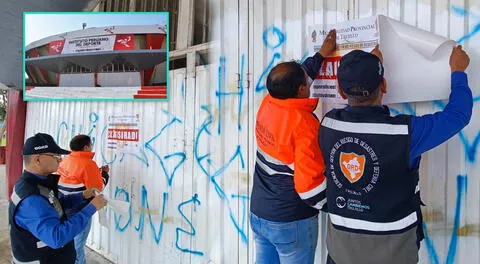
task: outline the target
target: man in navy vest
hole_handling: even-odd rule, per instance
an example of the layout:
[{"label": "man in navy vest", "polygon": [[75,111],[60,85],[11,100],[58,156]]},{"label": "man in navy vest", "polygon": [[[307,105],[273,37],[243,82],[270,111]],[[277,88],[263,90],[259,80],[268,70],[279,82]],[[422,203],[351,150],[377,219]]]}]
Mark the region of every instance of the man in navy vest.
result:
[{"label": "man in navy vest", "polygon": [[[102,195],[95,196],[95,189],[91,188],[81,193],[65,196],[59,195],[58,186],[59,175],[51,174],[57,170],[62,155],[68,154],[70,152],[60,148],[49,134],[39,133],[27,139],[24,145],[23,152],[25,167],[24,172],[15,184],[9,205],[10,234],[12,249],[12,262],[16,264],[22,263],[41,264],[70,264],[75,262],[75,250],[73,240],[75,236],[84,230],[89,220],[96,211],[101,209],[107,204]],[[91,202],[78,213],[67,219],[65,210],[77,204],[83,200],[93,198]]]},{"label": "man in navy vest", "polygon": [[[320,129],[319,142],[325,162],[327,183],[327,201],[329,216],[327,235],[328,263],[347,264],[377,264],[381,263],[398,264],[418,263],[418,249],[423,238],[419,178],[419,167],[421,154],[441,144],[453,136],[469,123],[471,117],[473,104],[472,93],[468,86],[467,76],[464,72],[469,64],[469,57],[460,46],[453,48],[450,58],[451,76],[451,92],[448,104],[443,111],[422,116],[401,115],[391,116],[387,106],[382,105],[382,95],[388,91],[384,75],[382,54],[377,46],[371,53],[357,50],[350,52],[341,59],[338,74],[339,93],[344,99],[348,99],[348,106],[343,109],[334,109],[327,113],[322,121]],[[411,80],[414,86],[416,80]]]}]

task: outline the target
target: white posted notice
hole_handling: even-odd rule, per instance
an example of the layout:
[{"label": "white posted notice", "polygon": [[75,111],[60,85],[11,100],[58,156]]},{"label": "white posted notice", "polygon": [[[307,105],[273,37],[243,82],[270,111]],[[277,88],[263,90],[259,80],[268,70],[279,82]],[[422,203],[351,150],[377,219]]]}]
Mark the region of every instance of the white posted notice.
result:
[{"label": "white posted notice", "polygon": [[140,141],[139,129],[140,117],[139,113],[132,115],[112,115],[108,117],[107,144],[107,149],[118,150],[131,150],[139,147]]},{"label": "white posted notice", "polygon": [[341,23],[334,25],[328,25],[325,29],[321,26],[315,26],[310,29],[311,55],[319,50],[326,36],[331,29],[335,28],[337,32],[337,49],[331,57],[325,58],[321,68],[311,86],[311,96],[321,98],[322,100],[334,103],[347,103],[340,96],[337,91],[337,71],[341,57],[351,51],[356,49],[360,49],[369,52],[375,47],[378,42],[378,33],[376,17],[368,18]]},{"label": "white posted notice", "polygon": [[349,21],[327,26],[318,25],[309,28],[308,36],[310,45],[310,54],[312,55],[319,50],[329,30],[335,28],[337,32],[337,49],[333,55],[325,60],[311,87],[311,97],[318,97],[323,101],[330,103],[347,103],[340,96],[336,90],[337,82],[337,71],[341,57],[352,50],[359,49],[370,52],[378,42],[384,58],[385,76],[387,83],[387,92],[382,99],[384,104],[423,101],[440,100],[448,98],[450,91],[450,80],[449,57],[455,42],[451,40],[400,22],[381,15],[362,19]]}]

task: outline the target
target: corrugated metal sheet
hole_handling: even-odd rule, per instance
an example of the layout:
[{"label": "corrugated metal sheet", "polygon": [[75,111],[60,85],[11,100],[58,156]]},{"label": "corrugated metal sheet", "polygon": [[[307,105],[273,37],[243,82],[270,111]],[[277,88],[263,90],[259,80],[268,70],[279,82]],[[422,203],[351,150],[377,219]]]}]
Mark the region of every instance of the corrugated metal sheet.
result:
[{"label": "corrugated metal sheet", "polygon": [[[302,59],[307,52],[306,33],[309,25],[332,23],[379,14],[384,14],[416,26],[459,41],[465,46],[472,60],[469,72],[470,85],[475,96],[474,113],[470,124],[446,143],[423,155],[421,178],[422,197],[427,205],[424,209],[427,238],[421,246],[421,263],[480,263],[480,169],[477,150],[480,139],[479,103],[480,99],[480,62],[480,3],[476,1],[443,0],[439,1],[386,0],[380,1],[319,1],[235,0],[221,1],[213,1],[212,10],[216,15],[213,35],[222,40],[219,53],[210,59],[216,64],[197,67],[195,74],[187,74],[184,68],[170,72],[170,102],[28,102],[26,135],[41,131],[52,133],[65,148],[71,137],[78,133],[86,133],[95,137],[96,161],[100,164],[111,164],[112,180],[106,192],[112,197],[130,201],[132,205],[131,215],[116,215],[108,211],[110,228],[102,227],[96,221],[89,241],[91,246],[119,263],[254,263],[254,245],[248,222],[248,207],[251,188],[255,146],[253,131],[255,114],[259,103],[266,92],[264,85],[266,75],[273,65],[282,60]],[[109,115],[139,114],[142,120],[140,124],[141,146],[126,151],[107,152],[105,131]],[[445,102],[427,102],[422,103],[391,105],[394,112],[422,115],[442,109]],[[316,261],[323,264],[326,251],[323,245],[324,227],[322,224]],[[332,106],[322,105],[316,111],[319,116]]]}]

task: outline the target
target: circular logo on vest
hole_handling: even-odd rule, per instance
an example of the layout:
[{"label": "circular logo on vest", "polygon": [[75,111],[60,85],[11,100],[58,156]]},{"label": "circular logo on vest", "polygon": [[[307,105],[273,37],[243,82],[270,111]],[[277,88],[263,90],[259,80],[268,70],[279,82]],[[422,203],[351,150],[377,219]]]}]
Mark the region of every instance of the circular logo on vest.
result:
[{"label": "circular logo on vest", "polygon": [[342,208],[344,208],[346,205],[346,201],[344,197],[340,196],[336,198],[336,203],[337,207]]},{"label": "circular logo on vest", "polygon": [[[355,137],[343,137],[336,142],[330,151],[327,170],[331,179],[338,189],[342,189],[348,194],[348,199],[354,196],[359,197],[374,190],[380,176],[380,161],[373,147],[366,140]],[[337,206],[341,208],[338,201],[337,199]]]}]

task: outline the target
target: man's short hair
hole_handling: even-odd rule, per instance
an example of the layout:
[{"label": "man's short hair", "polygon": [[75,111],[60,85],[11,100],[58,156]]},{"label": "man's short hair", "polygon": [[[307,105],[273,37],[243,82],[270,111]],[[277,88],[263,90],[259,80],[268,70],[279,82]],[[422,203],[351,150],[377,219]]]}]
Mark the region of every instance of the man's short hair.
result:
[{"label": "man's short hair", "polygon": [[23,161],[25,165],[29,165],[32,159],[32,155],[24,155],[23,157]]},{"label": "man's short hair", "polygon": [[91,145],[91,139],[89,136],[80,134],[81,135],[76,135],[75,138],[74,136],[70,142],[70,149],[73,151],[81,151],[83,150],[85,146]]},{"label": "man's short hair", "polygon": [[306,83],[305,73],[301,65],[294,61],[286,62],[280,63],[274,67],[272,69],[268,75],[266,83],[267,89],[270,95],[275,98],[279,99],[296,98],[298,93],[298,89],[300,85],[305,85]]},{"label": "man's short hair", "polygon": [[[377,89],[370,93],[369,94],[368,96],[358,95],[347,95],[349,104],[358,104],[373,103],[377,98],[378,94],[380,91],[380,89],[378,87]],[[365,90],[365,88],[361,87],[354,87],[350,89],[353,93],[360,93],[360,92]]]}]

